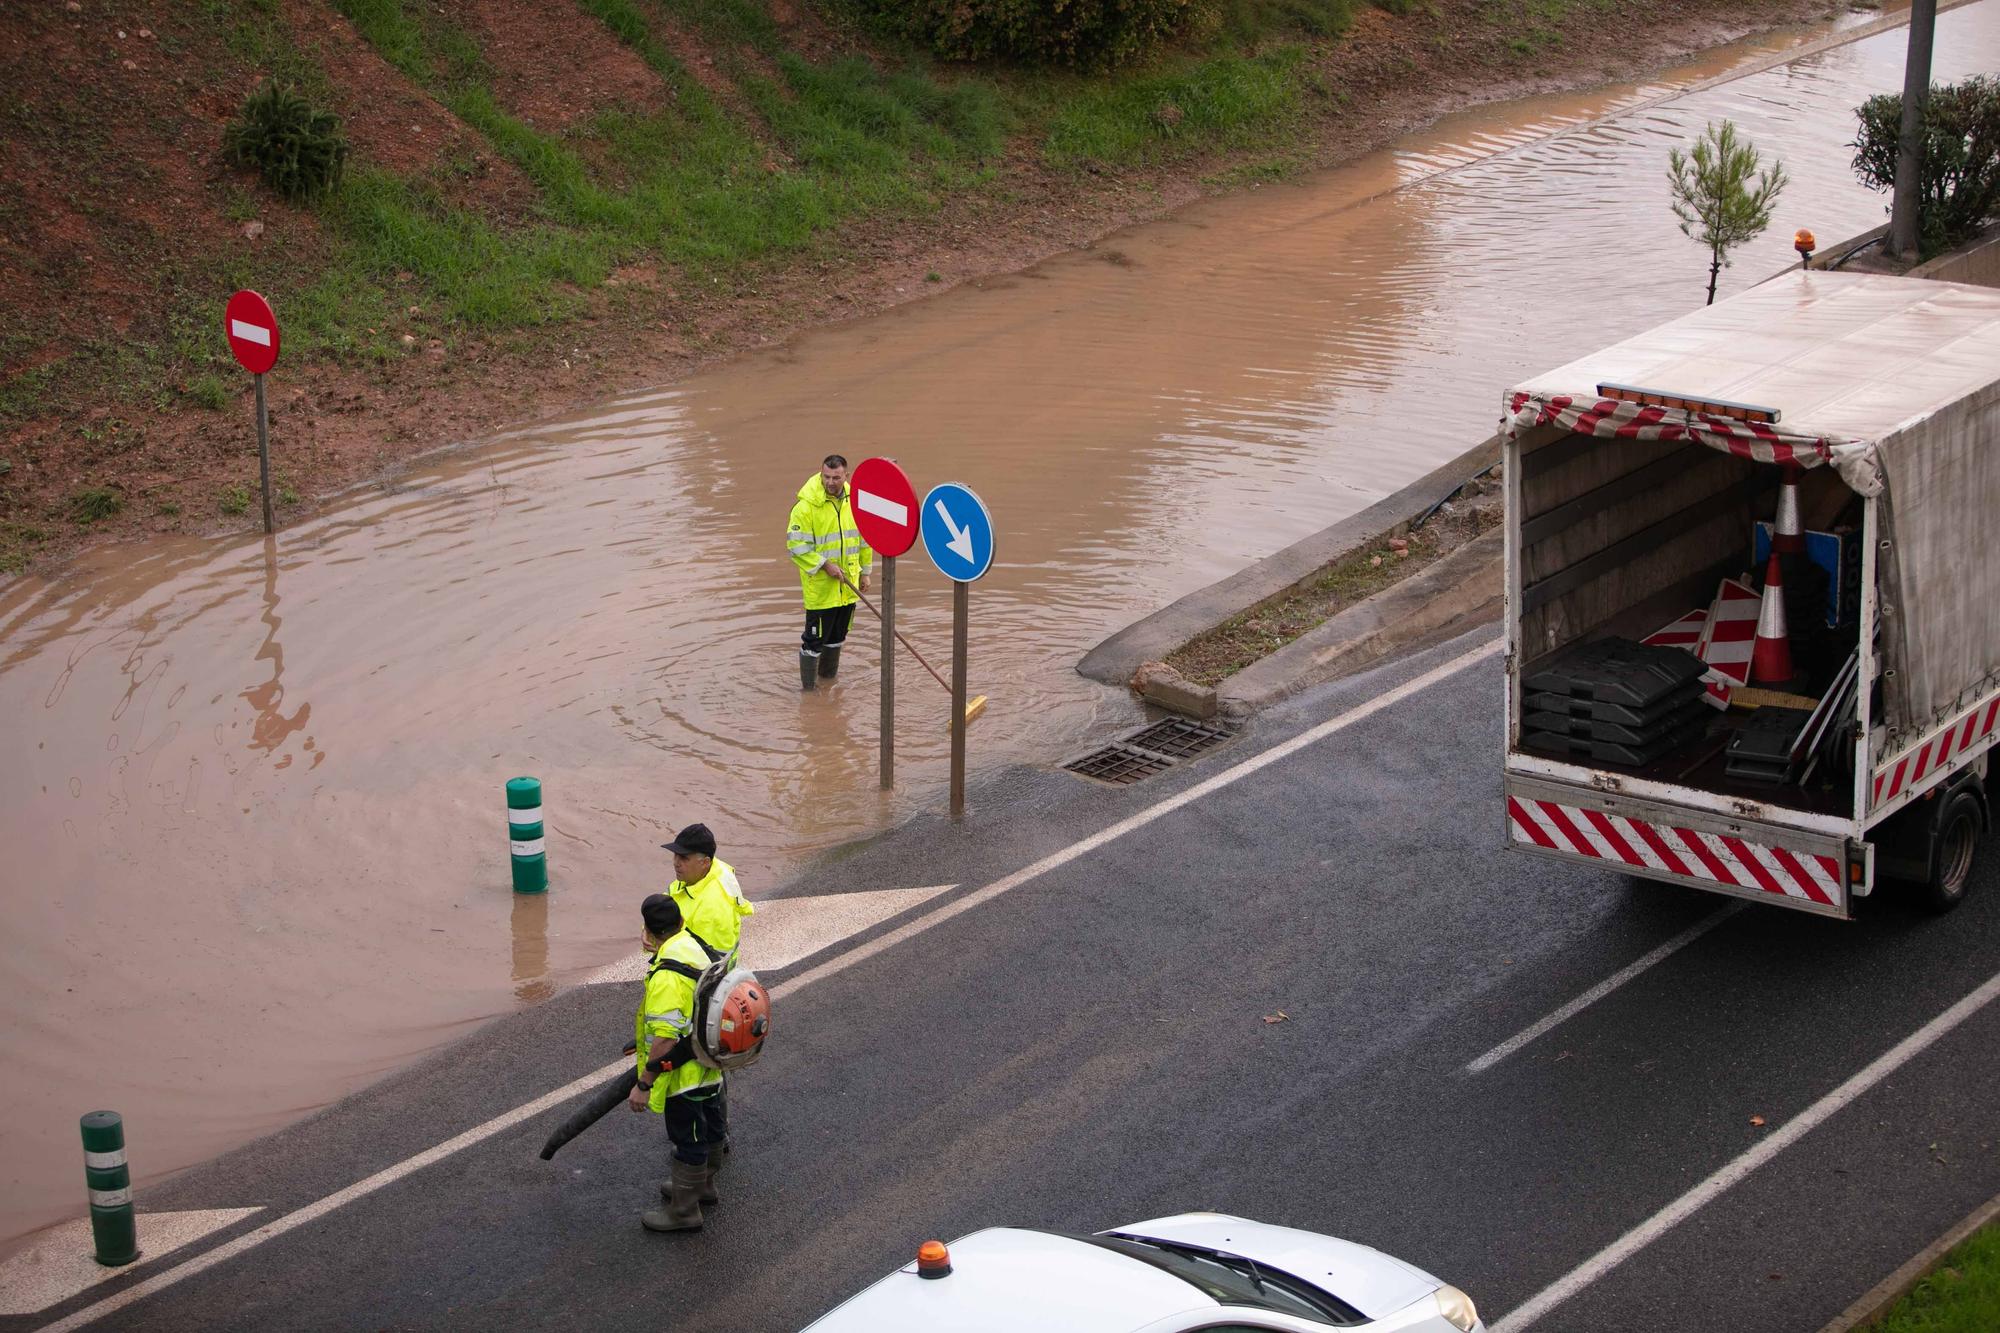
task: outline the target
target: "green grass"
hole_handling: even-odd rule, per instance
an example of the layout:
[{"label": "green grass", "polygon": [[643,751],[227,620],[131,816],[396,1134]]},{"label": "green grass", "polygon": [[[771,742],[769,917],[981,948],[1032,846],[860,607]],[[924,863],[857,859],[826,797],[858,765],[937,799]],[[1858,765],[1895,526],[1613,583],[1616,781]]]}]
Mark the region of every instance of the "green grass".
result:
[{"label": "green grass", "polygon": [[1301,73],[1304,53],[1300,47],[1286,46],[1252,57],[1221,55],[1168,71],[1131,78],[1108,87],[1089,86],[1079,89],[1055,115],[1044,145],[1045,158],[1053,165],[1107,164],[1120,165],[1155,160],[1198,147],[1249,147],[1277,139],[1299,114],[1305,86]]},{"label": "green grass", "polygon": [[2000,1328],[2000,1222],[1985,1226],[1943,1257],[1937,1266],[1878,1321],[1866,1326],[1862,1333],[1987,1333]]},{"label": "green grass", "polygon": [[187,398],[198,406],[211,411],[220,411],[228,405],[230,397],[228,390],[219,376],[212,373],[204,373],[190,383],[187,392]]},{"label": "green grass", "polygon": [[225,515],[234,516],[240,515],[247,511],[251,497],[247,487],[239,485],[226,488],[218,498],[219,510]]},{"label": "green grass", "polygon": [[92,487],[79,490],[71,495],[66,505],[66,511],[71,521],[80,527],[86,527],[94,523],[113,516],[122,510],[123,502],[116,492],[102,487]]},{"label": "green grass", "polygon": [[[401,335],[531,337],[584,313],[613,268],[650,260],[722,292],[753,280],[756,268],[823,246],[836,229],[857,219],[922,216],[952,197],[991,188],[1009,145],[1030,147],[1061,166],[1138,164],[1204,148],[1281,142],[1313,87],[1298,47],[1246,53],[1271,34],[1337,32],[1358,0],[1223,0],[1208,39],[1221,54],[1164,53],[1140,71],[1097,79],[993,67],[942,69],[924,53],[891,45],[883,59],[807,58],[789,49],[764,0],[577,0],[580,21],[599,23],[654,71],[667,95],[603,109],[555,134],[530,125],[494,95],[492,65],[449,7],[424,0],[335,0],[335,7],[383,59],[436,99],[533,185],[533,200],[503,217],[468,204],[462,181],[477,169],[469,152],[412,174],[354,159],[339,186],[315,205],[322,239],[293,231],[284,245],[224,248],[212,259],[169,267],[146,303],[156,315],[124,337],[81,340],[55,361],[0,379],[0,424],[105,401],[229,408],[240,384],[217,330],[215,294],[248,285],[271,296],[284,324],[286,360],[385,363],[401,355]],[[311,36],[294,31],[279,0],[194,0],[162,36],[187,44],[190,75],[211,84],[252,71],[293,84],[320,105],[338,100]],[[0,125],[41,158],[71,162],[85,210],[121,169],[83,88],[58,106],[31,108],[0,95]],[[719,98],[682,66],[662,40],[670,23],[707,41],[730,85]],[[248,177],[222,184],[218,203],[233,223],[264,216],[283,235],[285,209]],[[1225,171],[1215,182],[1243,185],[1276,173],[1270,163]],[[0,329],[0,351],[17,364],[38,348]],[[1502,7],[1547,7],[1565,0],[1493,0]]]}]

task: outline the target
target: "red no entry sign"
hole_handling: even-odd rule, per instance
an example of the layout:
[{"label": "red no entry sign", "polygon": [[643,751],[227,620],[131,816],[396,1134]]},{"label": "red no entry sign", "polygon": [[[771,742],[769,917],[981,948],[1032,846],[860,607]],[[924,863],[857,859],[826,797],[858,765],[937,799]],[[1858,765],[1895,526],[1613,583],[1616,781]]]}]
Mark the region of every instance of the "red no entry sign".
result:
[{"label": "red no entry sign", "polygon": [[851,476],[852,506],[858,530],[871,548],[885,557],[900,556],[909,551],[918,539],[920,519],[914,487],[899,467],[886,458],[867,458],[856,466]]},{"label": "red no entry sign", "polygon": [[225,308],[225,329],[231,351],[242,366],[253,374],[266,374],[274,365],[278,356],[280,339],[278,325],[269,303],[255,291],[243,288],[232,295]]}]

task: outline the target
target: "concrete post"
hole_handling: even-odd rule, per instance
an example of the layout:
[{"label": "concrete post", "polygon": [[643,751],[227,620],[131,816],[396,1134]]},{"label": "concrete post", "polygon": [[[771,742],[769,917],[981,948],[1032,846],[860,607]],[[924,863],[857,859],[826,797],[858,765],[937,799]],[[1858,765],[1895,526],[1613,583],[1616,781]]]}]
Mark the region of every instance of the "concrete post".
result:
[{"label": "concrete post", "polygon": [[81,1133],[86,1161],[86,1177],[96,1261],[104,1266],[120,1266],[134,1262],[139,1256],[136,1227],[121,1117],[116,1111],[100,1110],[81,1116]]},{"label": "concrete post", "polygon": [[506,782],[513,888],[516,893],[533,894],[545,892],[548,884],[546,865],[541,782],[534,777],[515,777]]}]

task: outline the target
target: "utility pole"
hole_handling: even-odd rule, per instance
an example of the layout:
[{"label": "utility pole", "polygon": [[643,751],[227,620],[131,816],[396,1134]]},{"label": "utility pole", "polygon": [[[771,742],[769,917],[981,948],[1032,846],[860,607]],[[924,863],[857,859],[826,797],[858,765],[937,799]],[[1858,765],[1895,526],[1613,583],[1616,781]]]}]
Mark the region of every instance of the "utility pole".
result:
[{"label": "utility pole", "polygon": [[1893,258],[1913,260],[1918,252],[1920,197],[1923,151],[1922,123],[1928,98],[1937,0],[1913,0],[1910,12],[1907,60],[1891,219],[1885,252]]}]

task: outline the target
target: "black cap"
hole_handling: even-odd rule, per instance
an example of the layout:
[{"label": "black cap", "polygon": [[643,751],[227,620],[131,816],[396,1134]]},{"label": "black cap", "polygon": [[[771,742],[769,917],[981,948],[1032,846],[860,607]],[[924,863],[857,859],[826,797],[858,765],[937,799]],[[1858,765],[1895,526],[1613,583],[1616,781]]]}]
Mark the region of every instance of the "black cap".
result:
[{"label": "black cap", "polygon": [[698,823],[683,828],[673,841],[661,846],[674,854],[714,856],[717,848],[716,840],[706,825]]},{"label": "black cap", "polygon": [[641,906],[642,918],[648,932],[657,938],[666,938],[678,933],[682,925],[682,914],[678,904],[666,893],[653,893],[643,900]]}]

